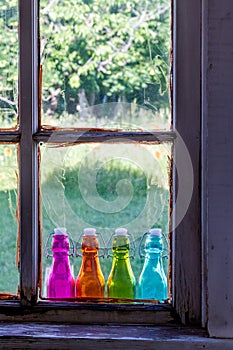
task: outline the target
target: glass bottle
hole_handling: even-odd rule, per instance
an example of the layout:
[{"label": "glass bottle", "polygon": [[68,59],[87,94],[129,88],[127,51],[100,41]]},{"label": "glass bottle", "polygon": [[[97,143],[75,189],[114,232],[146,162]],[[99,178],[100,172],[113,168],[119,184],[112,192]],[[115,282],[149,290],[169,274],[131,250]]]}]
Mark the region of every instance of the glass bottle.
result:
[{"label": "glass bottle", "polygon": [[104,297],[104,292],[105,282],[103,274],[100,265],[98,253],[100,248],[99,247],[98,237],[95,228],[85,228],[82,237],[81,251],[82,249],[82,262],[81,266],[76,282],[76,297]]},{"label": "glass bottle", "polygon": [[[139,253],[140,257],[144,256],[145,258],[144,264],[141,273],[139,277],[138,286],[138,299],[153,299],[157,300],[161,302],[167,299],[167,279],[164,272],[162,260],[163,245],[162,238],[162,233],[161,229],[156,229],[152,229],[148,232],[144,234],[141,240],[139,247]],[[144,247],[143,247],[145,254],[141,254],[142,245],[145,235],[146,237]]]},{"label": "glass bottle", "polygon": [[113,298],[128,298],[133,299],[135,298],[136,284],[136,280],[131,266],[129,253],[130,251],[130,237],[126,228],[118,228],[113,235],[113,242],[112,246],[113,256],[112,268],[107,281],[108,297]]},{"label": "glass bottle", "polygon": [[[48,298],[75,298],[75,282],[74,277],[72,273],[69,258],[69,252],[70,248],[69,241],[69,236],[67,232],[66,228],[55,228],[52,234],[53,238],[52,243],[52,248],[53,256],[52,254],[53,259],[51,268],[47,284],[47,294]],[[51,255],[48,252],[48,246],[47,249],[47,257]],[[47,242],[47,245],[50,237],[50,235]]]}]

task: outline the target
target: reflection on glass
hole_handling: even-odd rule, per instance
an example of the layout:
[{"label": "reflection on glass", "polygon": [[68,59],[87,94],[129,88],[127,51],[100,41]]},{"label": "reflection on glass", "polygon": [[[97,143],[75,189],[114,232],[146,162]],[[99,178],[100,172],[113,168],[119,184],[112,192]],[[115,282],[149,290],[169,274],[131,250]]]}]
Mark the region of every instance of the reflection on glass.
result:
[{"label": "reflection on glass", "polygon": [[18,224],[16,216],[17,212],[17,176],[18,172],[17,159],[17,147],[13,145],[0,145],[0,204],[1,208],[0,223],[1,230],[0,231],[0,292],[9,293],[16,295],[18,291],[19,278],[18,273],[17,258],[18,260],[17,251],[17,240]]},{"label": "reflection on glass", "polygon": [[[63,127],[106,128],[128,130],[170,130],[169,85],[170,19],[170,0],[135,0],[128,2],[121,0],[65,0],[57,2],[52,2],[41,0],[40,18],[41,36],[41,60],[43,71],[42,98],[43,104],[42,123],[46,125]],[[143,107],[147,112],[140,116],[138,110]]]},{"label": "reflection on glass", "polygon": [[18,1],[14,0],[1,0],[0,5],[0,128],[8,128],[15,127],[17,123],[17,110],[18,88]]},{"label": "reflection on glass", "polygon": [[[119,227],[125,227],[132,235],[134,243],[138,246],[143,233],[154,227],[159,227],[167,238],[168,232],[170,195],[169,190],[169,180],[171,148],[171,144],[151,145],[144,145],[130,142],[123,144],[83,144],[74,146],[60,147],[55,148],[44,145],[41,146],[41,173],[43,228],[43,247],[45,247],[48,235],[57,227],[66,227],[79,249],[81,255],[81,235],[84,229],[88,227],[96,228],[97,232],[102,234],[103,238],[100,242],[100,248],[109,248],[108,252],[112,255],[111,246],[112,242],[110,238],[115,229]],[[132,263],[132,267],[137,281],[144,261],[140,259],[136,248],[136,256]],[[111,257],[106,259],[100,259],[100,263],[106,281],[110,271],[112,261]],[[52,262],[51,258],[46,259],[46,252],[43,248],[43,279],[45,279]],[[74,274],[76,278],[80,268],[81,258],[70,258],[71,264],[74,268]],[[168,260],[163,258],[165,274],[167,275],[168,267]],[[167,243],[165,239],[164,246],[167,252]]]}]

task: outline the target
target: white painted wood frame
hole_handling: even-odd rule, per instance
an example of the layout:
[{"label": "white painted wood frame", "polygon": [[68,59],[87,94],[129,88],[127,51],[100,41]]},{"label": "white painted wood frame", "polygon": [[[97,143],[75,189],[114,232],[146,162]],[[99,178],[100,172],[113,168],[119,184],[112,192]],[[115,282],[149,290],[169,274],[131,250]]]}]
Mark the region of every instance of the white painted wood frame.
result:
[{"label": "white painted wood frame", "polygon": [[205,190],[203,198],[203,236],[206,243],[205,255],[206,261],[205,279],[206,283],[207,311],[207,323],[210,336],[233,338],[233,227],[232,223],[233,213],[233,4],[232,0],[203,0],[203,75],[204,79],[203,86],[203,186]]}]

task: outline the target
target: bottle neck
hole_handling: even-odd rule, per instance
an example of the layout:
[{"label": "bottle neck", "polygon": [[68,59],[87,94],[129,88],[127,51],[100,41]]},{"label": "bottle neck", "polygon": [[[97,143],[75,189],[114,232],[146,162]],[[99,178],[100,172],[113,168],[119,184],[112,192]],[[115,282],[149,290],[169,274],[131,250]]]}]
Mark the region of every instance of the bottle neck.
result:
[{"label": "bottle neck", "polygon": [[118,278],[124,280],[125,277],[128,276],[127,279],[130,275],[130,279],[133,278],[134,275],[132,269],[130,260],[129,251],[124,251],[126,252],[114,252],[112,264],[112,271],[115,271],[115,278]]},{"label": "bottle neck", "polygon": [[161,255],[160,253],[156,253],[146,252],[145,259],[146,261],[150,261],[156,263],[160,262]]},{"label": "bottle neck", "polygon": [[84,247],[82,250],[82,257],[85,258],[93,259],[98,257],[99,248],[98,250],[98,248],[90,247]]},{"label": "bottle neck", "polygon": [[98,254],[96,253],[84,253],[82,256],[82,261],[90,260],[96,263],[99,261]]},{"label": "bottle neck", "polygon": [[81,269],[86,272],[93,273],[97,272],[100,268],[100,264],[98,255],[98,251],[97,250],[94,252],[83,252],[82,259],[82,264]]},{"label": "bottle neck", "polygon": [[60,260],[69,261],[69,256],[67,251],[63,252],[53,252],[53,260]]},{"label": "bottle neck", "polygon": [[68,253],[66,252],[57,252],[53,254],[53,260],[51,269],[53,273],[60,275],[63,275],[70,276],[71,272],[71,268]]},{"label": "bottle neck", "polygon": [[119,251],[115,250],[113,254],[113,258],[117,260],[128,260],[129,258],[129,250],[125,251]]}]

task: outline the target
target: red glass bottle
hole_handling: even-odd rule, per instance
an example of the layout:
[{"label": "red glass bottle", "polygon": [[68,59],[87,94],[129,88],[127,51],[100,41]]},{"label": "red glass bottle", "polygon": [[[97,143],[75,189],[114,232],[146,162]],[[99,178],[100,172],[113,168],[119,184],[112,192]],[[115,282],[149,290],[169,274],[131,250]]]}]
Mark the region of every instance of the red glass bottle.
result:
[{"label": "red glass bottle", "polygon": [[81,266],[76,282],[76,297],[104,297],[104,292],[105,282],[103,274],[101,268],[98,254],[99,250],[99,246],[98,237],[95,229],[91,228],[85,228],[82,237],[82,242],[81,246],[82,254],[82,262]]}]

